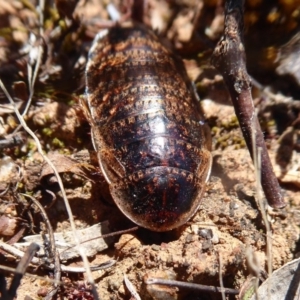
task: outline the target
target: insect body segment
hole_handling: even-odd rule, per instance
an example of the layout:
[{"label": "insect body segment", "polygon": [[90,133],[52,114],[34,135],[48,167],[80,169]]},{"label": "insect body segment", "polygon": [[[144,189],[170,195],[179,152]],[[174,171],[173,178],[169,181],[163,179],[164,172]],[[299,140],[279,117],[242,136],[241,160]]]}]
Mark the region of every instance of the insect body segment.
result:
[{"label": "insect body segment", "polygon": [[188,79],[182,61],[161,44],[157,36],[141,24],[133,24],[114,27],[101,36],[96,38],[90,51],[86,72],[86,109],[92,128],[93,137],[101,168],[109,183],[112,196],[117,205],[124,214],[136,224],[154,231],[168,231],[185,223],[198,209],[203,191],[210,172],[211,164],[211,143],[208,129],[192,86]]}]

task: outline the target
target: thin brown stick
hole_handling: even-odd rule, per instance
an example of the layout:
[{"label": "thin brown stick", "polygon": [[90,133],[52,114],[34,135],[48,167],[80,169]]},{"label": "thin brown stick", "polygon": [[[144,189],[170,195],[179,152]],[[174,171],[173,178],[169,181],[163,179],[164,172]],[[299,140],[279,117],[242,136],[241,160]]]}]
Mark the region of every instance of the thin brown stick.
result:
[{"label": "thin brown stick", "polygon": [[13,299],[16,295],[17,290],[20,284],[22,278],[28,266],[32,260],[35,254],[39,249],[38,245],[34,243],[31,243],[28,247],[26,251],[20,261],[16,269],[16,272],[12,280],[10,287],[6,296],[7,300]]},{"label": "thin brown stick", "polygon": [[38,201],[33,197],[29,195],[25,194],[20,194],[21,196],[26,197],[27,197],[37,206],[41,213],[41,215],[45,223],[49,235],[50,249],[47,249],[50,251],[46,251],[44,252],[49,252],[50,259],[53,260],[55,256],[56,250],[54,234],[52,226],[46,212],[44,208],[39,201]]},{"label": "thin brown stick", "polygon": [[[38,207],[41,212],[41,215],[46,225],[49,237],[50,246],[49,251],[51,260],[54,260],[54,276],[57,281],[60,281],[61,277],[61,269],[59,255],[56,249],[54,234],[50,221],[44,208],[35,198],[29,195],[24,194],[20,194],[31,199],[32,202]],[[46,299],[52,299],[58,290],[60,285],[56,284],[55,284],[50,296],[49,297],[49,293],[46,297]],[[45,251],[46,254],[48,251],[46,252],[46,248]]]},{"label": "thin brown stick", "polygon": [[[254,159],[253,148],[262,148],[261,159],[261,181],[262,187],[269,205],[275,208],[281,208],[285,206],[278,182],[275,175],[270,161],[262,132],[256,116],[251,94],[251,81],[246,69],[246,59],[243,41],[243,12],[244,0],[227,0],[225,4],[225,26],[224,33],[217,45],[212,56],[212,63],[222,75],[230,93],[234,108],[244,137],[252,159]],[[255,144],[252,143],[252,132],[254,132],[255,140]]]},{"label": "thin brown stick", "polygon": [[[54,277],[56,281],[60,281],[61,279],[61,267],[60,263],[59,254],[57,250],[55,254],[54,267]],[[55,283],[54,286],[54,288],[49,292],[48,293],[44,299],[46,300],[50,300],[54,298],[54,296],[58,293],[60,286],[58,283]]]},{"label": "thin brown stick", "polygon": [[179,288],[192,290],[197,291],[201,291],[221,293],[223,292],[227,294],[239,294],[239,291],[234,289],[228,288],[224,288],[212,286],[210,286],[198,284],[173,280],[169,280],[158,278],[149,278],[144,282],[148,285],[154,284],[159,285],[174,286]]},{"label": "thin brown stick", "polygon": [[222,271],[223,266],[222,259],[222,258],[219,252],[216,254],[218,255],[219,263],[219,281],[221,290],[222,300],[225,300],[226,298],[225,294],[224,290],[225,291],[223,282]]}]

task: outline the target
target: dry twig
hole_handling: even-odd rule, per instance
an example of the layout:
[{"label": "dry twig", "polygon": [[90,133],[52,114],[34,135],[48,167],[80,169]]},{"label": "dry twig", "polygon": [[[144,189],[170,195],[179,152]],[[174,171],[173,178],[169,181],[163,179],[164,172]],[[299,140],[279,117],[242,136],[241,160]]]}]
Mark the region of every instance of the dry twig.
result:
[{"label": "dry twig", "polygon": [[154,284],[161,285],[174,286],[179,288],[197,291],[201,291],[221,293],[231,294],[235,295],[239,294],[239,291],[234,289],[228,288],[224,288],[212,286],[210,286],[198,284],[173,280],[167,280],[159,278],[149,278],[144,282],[149,285]]},{"label": "dry twig", "polygon": [[[225,4],[225,26],[224,33],[214,51],[212,58],[212,63],[220,72],[223,76],[225,82],[230,93],[231,97],[240,126],[252,159],[254,159],[253,148],[262,148],[261,163],[261,183],[269,205],[275,208],[281,208],[285,206],[278,182],[275,175],[270,161],[262,132],[256,116],[251,94],[251,81],[246,69],[246,60],[243,42],[243,10],[244,0],[227,0]],[[254,145],[252,142],[252,132],[254,132],[255,140]]]},{"label": "dry twig", "polygon": [[13,278],[9,289],[6,296],[5,295],[5,299],[10,300],[14,299],[14,297],[15,297],[22,278],[28,266],[33,258],[35,254],[39,249],[38,245],[34,243],[33,243],[31,244],[30,244],[20,261],[16,269],[16,272]]},{"label": "dry twig", "polygon": [[130,292],[133,298],[137,300],[141,300],[141,299],[135,288],[131,282],[128,278],[126,274],[124,274],[124,281],[127,288]]},{"label": "dry twig", "polygon": [[[50,246],[50,259],[54,259],[54,278],[58,281],[60,281],[61,277],[61,269],[59,255],[56,249],[56,248],[53,229],[50,222],[45,210],[41,204],[33,197],[29,195],[23,194],[22,195],[31,199],[31,200],[39,209],[46,225],[49,236]],[[57,284],[55,284],[54,288],[51,292],[51,299],[53,295],[54,296],[60,286]]]},{"label": "dry twig", "polygon": [[220,253],[218,253],[219,265],[219,281],[221,290],[222,300],[225,300],[226,298],[225,294],[224,290],[225,291],[223,282],[222,271],[223,265],[222,261],[222,257],[221,257]]}]

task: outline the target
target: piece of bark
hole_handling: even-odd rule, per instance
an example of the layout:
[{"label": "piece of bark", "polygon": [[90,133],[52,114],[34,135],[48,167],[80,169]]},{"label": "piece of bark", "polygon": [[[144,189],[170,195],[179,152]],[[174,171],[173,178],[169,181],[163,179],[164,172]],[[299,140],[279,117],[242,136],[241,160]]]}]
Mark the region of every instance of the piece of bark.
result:
[{"label": "piece of bark", "polygon": [[[109,229],[109,225],[108,221],[104,221],[87,228],[77,230],[78,237],[87,256],[90,257],[96,254],[101,251],[106,249],[114,242],[114,238],[110,237],[104,239],[99,236],[110,233]],[[55,244],[61,260],[68,260],[79,256],[78,250],[76,248],[76,244],[73,237],[73,233],[70,231],[66,232],[54,233]],[[45,255],[44,241],[41,235],[32,235],[30,236],[24,237],[25,242],[21,243],[17,243],[13,245],[19,249],[21,249],[29,244],[33,242],[39,245],[40,247],[39,255]],[[45,235],[47,239],[49,235]]]}]

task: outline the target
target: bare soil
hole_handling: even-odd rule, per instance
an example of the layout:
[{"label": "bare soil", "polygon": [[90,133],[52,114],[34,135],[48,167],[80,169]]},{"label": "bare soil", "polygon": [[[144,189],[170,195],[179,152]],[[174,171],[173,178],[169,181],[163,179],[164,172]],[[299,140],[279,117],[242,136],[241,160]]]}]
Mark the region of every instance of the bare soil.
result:
[{"label": "bare soil", "polygon": [[[96,265],[115,258],[116,264],[107,269],[92,272],[100,299],[134,299],[124,283],[125,273],[142,299],[221,299],[221,294],[202,292],[174,287],[146,284],[147,278],[160,278],[220,287],[220,276],[225,287],[240,290],[248,279],[258,273],[261,280],[267,273],[268,260],[275,270],[299,256],[300,194],[300,71],[294,51],[299,53],[299,1],[275,1],[272,5],[252,0],[246,1],[245,22],[245,42],[250,74],[253,78],[253,96],[272,162],[287,205],[284,209],[277,211],[265,206],[272,233],[272,255],[267,255],[266,229],[257,200],[266,201],[257,188],[255,170],[244,141],[228,94],[220,76],[209,63],[210,55],[223,30],[223,1],[198,1],[192,0],[170,1],[149,0],[144,22],[156,29],[184,60],[189,75],[196,85],[212,133],[213,143],[213,169],[200,209],[189,223],[172,232],[156,233],[141,229],[116,236],[108,248],[89,258],[90,264]],[[0,1],[0,77],[20,110],[24,111],[30,92],[28,85],[28,64],[36,65],[34,55],[40,45],[44,49],[29,110],[25,117],[27,124],[39,139],[45,152],[51,159],[61,174],[77,228],[85,228],[104,221],[109,221],[111,232],[136,227],[122,215],[114,205],[94,156],[89,125],[79,107],[79,98],[84,96],[84,71],[89,47],[97,31],[111,25],[104,1],[55,1],[56,6],[46,0],[42,38],[39,37],[39,14],[36,1]],[[33,140],[19,125],[17,118],[5,95],[0,90],[0,139],[12,141],[10,146],[0,149],[0,234],[3,242],[13,245],[24,237],[46,231],[41,212],[24,194],[34,197],[44,206],[54,232],[63,232],[70,229],[68,217],[55,176],[41,157]],[[41,276],[37,278],[24,276],[18,289],[16,299],[42,299],[54,288],[46,279],[53,278],[53,271],[29,266],[28,273]],[[64,284],[56,297],[63,299],[94,299],[85,275],[62,272],[61,280]],[[19,259],[1,249],[0,256],[1,265],[16,268]],[[112,1],[123,17],[128,11],[127,5]],[[62,264],[70,266],[83,266],[81,258],[75,258]],[[1,270],[0,275],[9,285],[13,274]],[[16,145],[9,135],[21,134],[22,142]],[[227,299],[237,299],[237,296],[227,295]],[[250,263],[253,255],[256,268]],[[32,41],[32,33],[36,34],[36,40]]]}]

